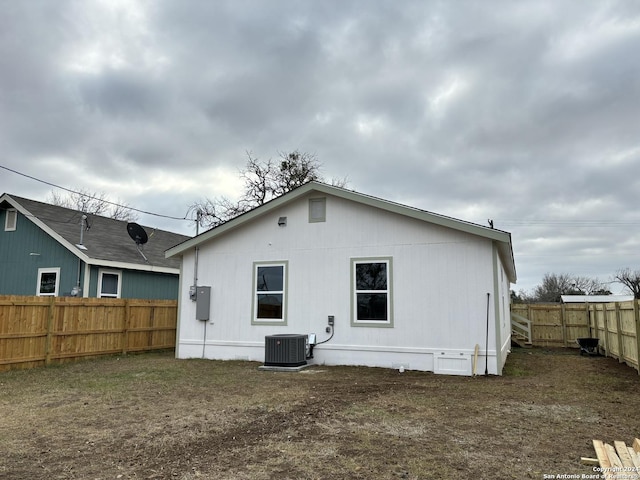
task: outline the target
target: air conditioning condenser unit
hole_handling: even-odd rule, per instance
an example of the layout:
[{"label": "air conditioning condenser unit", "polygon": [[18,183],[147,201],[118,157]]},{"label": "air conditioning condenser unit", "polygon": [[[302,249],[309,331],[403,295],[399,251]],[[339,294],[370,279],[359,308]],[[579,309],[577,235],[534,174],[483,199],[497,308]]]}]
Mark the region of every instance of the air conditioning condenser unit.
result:
[{"label": "air conditioning condenser unit", "polygon": [[298,334],[280,334],[265,336],[265,366],[296,367],[307,364],[306,357],[308,339],[308,335]]}]

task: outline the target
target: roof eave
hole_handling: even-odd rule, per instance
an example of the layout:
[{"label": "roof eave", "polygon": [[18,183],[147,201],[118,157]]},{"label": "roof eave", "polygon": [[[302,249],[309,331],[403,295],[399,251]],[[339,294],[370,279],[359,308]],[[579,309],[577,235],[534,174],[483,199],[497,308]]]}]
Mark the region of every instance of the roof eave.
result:
[{"label": "roof eave", "polygon": [[176,268],[153,265],[148,264],[148,265],[114,261],[96,259],[90,258],[86,263],[93,266],[141,271],[149,272],[173,274],[177,275],[180,273],[180,269]]},{"label": "roof eave", "polygon": [[499,256],[500,256],[502,263],[510,283],[515,284],[517,283],[517,274],[515,266],[515,262],[511,242],[509,241],[508,243],[502,242],[496,242]]}]

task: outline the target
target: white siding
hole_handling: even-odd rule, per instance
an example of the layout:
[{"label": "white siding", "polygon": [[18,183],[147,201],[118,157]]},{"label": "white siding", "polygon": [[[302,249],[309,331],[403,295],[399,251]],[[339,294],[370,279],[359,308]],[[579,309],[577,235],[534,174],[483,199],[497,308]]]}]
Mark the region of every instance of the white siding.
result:
[{"label": "white siding", "polygon": [[[327,196],[325,222],[309,223],[307,198],[260,217],[199,247],[198,284],[212,286],[210,322],[206,322],[206,341],[203,349],[205,323],[195,319],[195,303],[189,300],[188,286],[193,283],[194,252],[183,257],[178,356],[182,358],[203,356],[207,358],[264,360],[264,336],[282,333],[316,333],[318,342],[326,339],[327,316],[335,315],[335,335],[331,341],[315,348],[314,363],[364,365],[425,370],[447,373],[469,374],[475,344],[479,345],[484,356],[487,292],[494,294],[494,258],[491,240],[434,225],[339,198]],[[350,260],[355,257],[393,257],[393,326],[389,328],[350,326]],[[256,261],[288,261],[288,326],[251,325],[252,267]],[[503,333],[492,332],[489,338],[490,373],[499,373],[496,364],[496,339],[504,339]],[[280,216],[287,216],[287,226],[277,226]]]},{"label": "white siding", "polygon": [[511,297],[510,282],[503,264],[496,252],[495,259],[495,277],[496,283],[495,294],[496,298],[495,307],[497,311],[496,320],[496,341],[500,348],[500,358],[499,373],[501,373],[506,361],[507,356],[510,351],[511,339],[511,328],[510,307]]}]

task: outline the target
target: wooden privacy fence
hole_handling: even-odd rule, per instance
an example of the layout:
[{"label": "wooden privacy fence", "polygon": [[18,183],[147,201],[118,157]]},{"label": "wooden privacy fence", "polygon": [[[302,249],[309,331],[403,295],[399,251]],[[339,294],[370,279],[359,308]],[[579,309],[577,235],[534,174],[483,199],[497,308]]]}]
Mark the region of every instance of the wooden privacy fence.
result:
[{"label": "wooden privacy fence", "polygon": [[85,357],[174,348],[176,339],[177,300],[152,300],[58,297],[0,296],[0,371],[16,368],[26,368],[70,361]]},{"label": "wooden privacy fence", "polygon": [[615,358],[639,371],[640,345],[638,337],[640,330],[640,300],[626,302],[565,304],[511,304],[511,313],[530,319],[532,326],[531,341],[534,346],[578,347],[577,338],[598,338],[600,351],[606,355]]}]

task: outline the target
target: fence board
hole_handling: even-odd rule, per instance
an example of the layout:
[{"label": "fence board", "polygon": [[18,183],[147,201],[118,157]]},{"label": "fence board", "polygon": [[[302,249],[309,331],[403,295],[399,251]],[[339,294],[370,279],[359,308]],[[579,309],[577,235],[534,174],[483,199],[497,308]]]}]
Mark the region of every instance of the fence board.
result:
[{"label": "fence board", "polygon": [[619,302],[619,331],[621,339],[621,346],[622,350],[620,360],[631,366],[638,367],[638,350],[637,345],[638,341],[637,337],[634,304],[637,302]]},{"label": "fence board", "polygon": [[12,368],[28,368],[54,363],[61,363],[87,357],[122,353],[174,348],[176,338],[177,302],[169,300],[142,300],[57,297],[0,296],[0,371]]},{"label": "fence board", "polygon": [[566,325],[567,335],[567,346],[575,347],[579,346],[576,341],[579,338],[586,338],[592,336],[588,314],[588,309],[583,305],[567,304],[565,307],[565,314],[564,321]]}]

